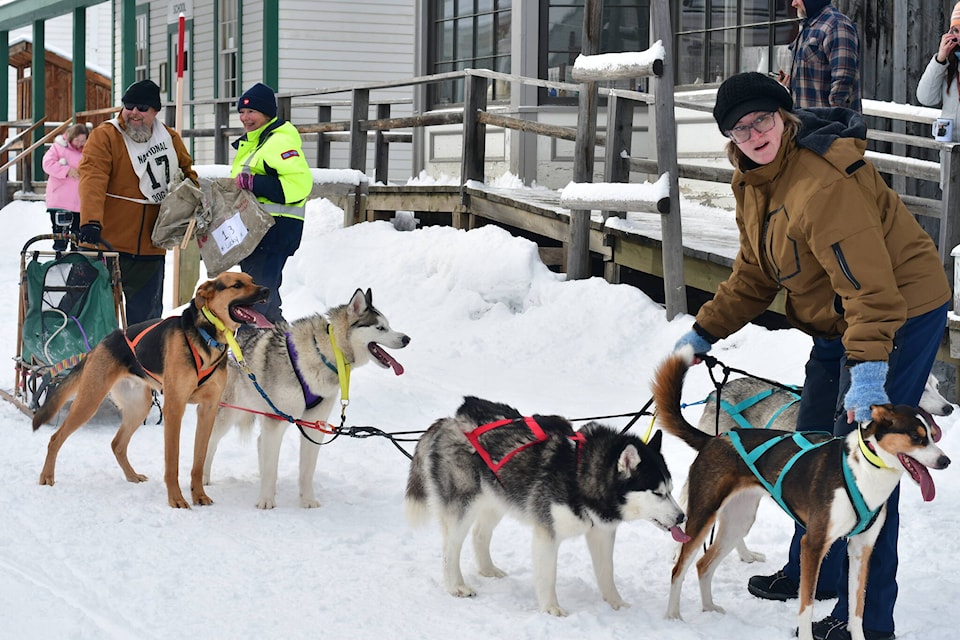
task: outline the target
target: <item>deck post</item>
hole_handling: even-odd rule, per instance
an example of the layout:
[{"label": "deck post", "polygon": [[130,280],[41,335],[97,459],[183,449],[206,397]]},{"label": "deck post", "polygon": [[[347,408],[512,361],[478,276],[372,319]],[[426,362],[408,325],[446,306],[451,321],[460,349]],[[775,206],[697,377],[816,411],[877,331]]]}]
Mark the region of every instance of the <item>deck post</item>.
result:
[{"label": "deck post", "polygon": [[231,103],[224,101],[215,103],[214,116],[214,164],[228,164],[228,153],[229,141],[228,137],[224,132],[229,126],[229,120]]},{"label": "deck post", "polygon": [[[374,177],[376,182],[384,184],[388,184],[389,144],[385,137],[383,129],[377,129],[375,134],[374,153]],[[377,120],[383,120],[390,118],[391,107],[389,103],[382,103],[377,105]]]},{"label": "deck post", "polygon": [[[586,81],[580,84],[577,130],[574,155],[574,183],[593,183],[594,160],[596,141],[596,124],[598,104],[597,82],[593,81]],[[566,258],[566,270],[568,279],[582,279],[590,277],[589,248],[590,210],[571,210]],[[601,24],[603,0],[587,0],[584,15],[582,46],[581,50],[583,55],[596,55],[600,49]]]},{"label": "deck post", "polygon": [[662,251],[666,316],[668,320],[687,312],[681,220],[679,201],[679,177],[678,173],[674,86],[674,67],[669,0],[654,0],[652,4],[652,17],[654,38],[661,41],[665,50],[662,75],[653,81],[657,98],[655,105],[655,113],[657,133],[656,139],[658,168],[661,175],[669,174],[669,212],[661,216]]},{"label": "deck post", "polygon": [[[630,166],[629,159],[632,149],[632,132],[634,109],[634,100],[620,99],[614,94],[607,97],[608,105],[607,125],[604,164],[604,181],[611,183],[628,183],[630,179]],[[623,212],[603,211],[603,217],[604,221],[611,216],[625,217]]]},{"label": "deck post", "polygon": [[486,110],[487,102],[487,78],[467,73],[465,81],[461,175],[461,186],[472,180],[483,182],[485,178],[484,157],[485,157],[486,125],[479,122],[478,114]]},{"label": "deck post", "polygon": [[360,123],[369,119],[369,89],[358,88],[352,91],[352,111],[351,115],[349,145],[350,145],[349,158],[350,168],[366,173],[367,132],[361,129]]},{"label": "deck post", "polygon": [[944,147],[941,154],[942,170],[944,181],[941,203],[940,231],[938,244],[938,250],[949,281],[954,283],[954,259],[951,254],[954,248],[960,244],[960,143],[948,143]]},{"label": "deck post", "polygon": [[[330,143],[326,134],[321,132],[317,134],[317,145],[316,168],[330,168]],[[318,123],[330,123],[332,116],[332,107],[328,105],[318,105],[317,120]]]}]

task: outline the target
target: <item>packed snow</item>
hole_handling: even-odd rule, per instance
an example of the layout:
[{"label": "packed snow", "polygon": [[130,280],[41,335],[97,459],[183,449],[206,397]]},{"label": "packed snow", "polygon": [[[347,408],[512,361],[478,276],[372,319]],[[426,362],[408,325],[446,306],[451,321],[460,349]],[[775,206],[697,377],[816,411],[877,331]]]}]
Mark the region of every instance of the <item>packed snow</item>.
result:
[{"label": "packed snow", "polygon": [[[321,450],[316,480],[321,508],[302,509],[297,496],[298,432],[288,428],[281,457],[276,509],[256,510],[259,482],[255,441],[231,433],[220,443],[208,492],[215,505],[182,510],[168,508],[164,486],[162,430],[154,413],[134,437],[128,454],[137,470],[151,478],[141,485],[126,482],[110,450],[117,415],[107,410],[68,439],[58,458],[56,486],[37,484],[52,426],[32,431],[29,419],[12,404],[0,401],[4,445],[0,450],[0,465],[5,471],[0,507],[6,514],[0,536],[0,630],[9,638],[114,639],[346,638],[360,640],[443,638],[556,640],[569,638],[790,640],[796,626],[797,604],[761,601],[746,593],[747,578],[781,568],[793,524],[770,500],[764,501],[747,543],[769,561],[750,565],[728,556],[714,579],[714,597],[728,613],[702,613],[693,571],[688,574],[681,603],[684,621],[664,619],[675,543],[668,534],[643,521],[620,526],[615,553],[615,581],[631,608],[614,611],[599,596],[584,540],[572,538],[561,545],[557,584],[560,603],[571,615],[557,618],[538,612],[532,574],[530,530],[508,516],[494,534],[492,557],[509,575],[501,580],[478,576],[467,544],[462,567],[477,597],[453,598],[442,589],[439,527],[412,529],[404,519],[403,496],[409,461],[387,438],[338,438]],[[342,228],[343,212],[324,200],[310,201],[303,244],[286,268],[283,287],[284,315],[292,319],[345,303],[357,288],[372,288],[375,305],[412,340],[408,348],[391,352],[406,368],[402,377],[371,365],[353,370],[345,424],[374,426],[386,432],[418,431],[455,411],[466,393],[510,404],[524,414],[555,413],[576,419],[635,413],[647,402],[653,369],[693,321],[688,315],[667,322],[663,309],[637,289],[596,278],[569,282],[540,263],[536,245],[492,226],[466,231],[437,226],[404,231],[385,221]],[[955,467],[935,473],[937,499],[926,504],[911,481],[903,480],[898,639],[952,639],[960,625],[960,555],[947,539],[960,528],[960,478]],[[800,383],[810,339],[796,331],[772,331],[751,325],[715,347],[715,356],[731,366],[787,383]],[[0,354],[15,355],[20,251],[27,239],[50,229],[43,203],[15,202],[0,211],[6,249],[0,252]],[[664,450],[678,496],[693,452],[675,438],[664,436]],[[180,478],[186,491],[196,417],[189,409],[182,436]],[[689,374],[684,400],[696,404],[713,386],[702,364]],[[939,419],[946,433],[940,445],[956,460],[960,452],[955,416]],[[13,368],[0,372],[0,386],[13,388]],[[829,614],[832,603],[817,603],[816,618]],[[650,422],[645,416],[632,428],[641,434]],[[627,416],[601,420],[622,428]],[[717,215],[714,224],[732,224],[732,218]],[[684,410],[695,420],[700,406]]]}]

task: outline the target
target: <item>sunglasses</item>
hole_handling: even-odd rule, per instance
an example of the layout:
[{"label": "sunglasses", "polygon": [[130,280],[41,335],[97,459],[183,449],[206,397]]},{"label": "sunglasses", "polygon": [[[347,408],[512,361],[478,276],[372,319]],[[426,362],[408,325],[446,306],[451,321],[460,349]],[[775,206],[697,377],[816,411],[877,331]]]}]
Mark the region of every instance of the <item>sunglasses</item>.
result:
[{"label": "sunglasses", "polygon": [[139,111],[145,113],[149,111],[152,107],[148,105],[144,104],[140,104],[128,103],[124,102],[124,108],[130,111]]}]

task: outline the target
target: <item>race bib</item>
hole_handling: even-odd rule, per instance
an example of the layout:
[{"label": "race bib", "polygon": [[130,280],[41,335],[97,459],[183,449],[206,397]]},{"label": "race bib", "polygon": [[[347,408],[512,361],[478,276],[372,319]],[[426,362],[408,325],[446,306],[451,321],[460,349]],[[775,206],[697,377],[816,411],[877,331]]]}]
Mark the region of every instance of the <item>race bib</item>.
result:
[{"label": "race bib", "polygon": [[159,204],[165,197],[173,174],[178,166],[178,160],[171,136],[159,118],[154,120],[153,132],[150,139],[142,143],[135,142],[123,132],[118,120],[115,118],[110,121],[121,132],[134,171],[139,179],[139,188],[144,197],[144,202],[151,204]]}]

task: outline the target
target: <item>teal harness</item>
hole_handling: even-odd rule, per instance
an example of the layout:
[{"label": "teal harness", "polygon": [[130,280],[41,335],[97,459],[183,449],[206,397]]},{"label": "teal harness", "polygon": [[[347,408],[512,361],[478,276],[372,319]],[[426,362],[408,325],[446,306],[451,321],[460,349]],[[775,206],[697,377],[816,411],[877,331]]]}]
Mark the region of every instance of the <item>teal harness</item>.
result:
[{"label": "teal harness", "polygon": [[[786,504],[782,495],[782,486],[786,475],[797,461],[804,455],[838,438],[833,438],[814,443],[807,439],[806,435],[819,432],[785,433],[769,440],[758,446],[752,451],[747,451],[736,429],[725,433],[734,448],[761,484],[784,511],[801,526],[806,528],[805,524]],[[880,509],[870,510],[867,506],[853,476],[845,455],[841,452],[841,461],[844,477],[844,486],[857,516],[857,523],[847,536],[854,536],[869,528],[879,515]],[[785,464],[773,485],[762,476],[756,465],[757,460],[773,447],[787,439],[792,439],[798,450]]]},{"label": "teal harness", "polygon": [[[772,395],[780,389],[771,388],[763,391],[734,405],[722,399],[722,394],[718,405],[741,427],[746,428],[759,428],[755,425],[752,425],[743,415],[743,412],[759,403]],[[798,387],[792,386],[788,392],[792,399],[776,411],[762,428],[769,429],[781,414],[801,399]]]}]

